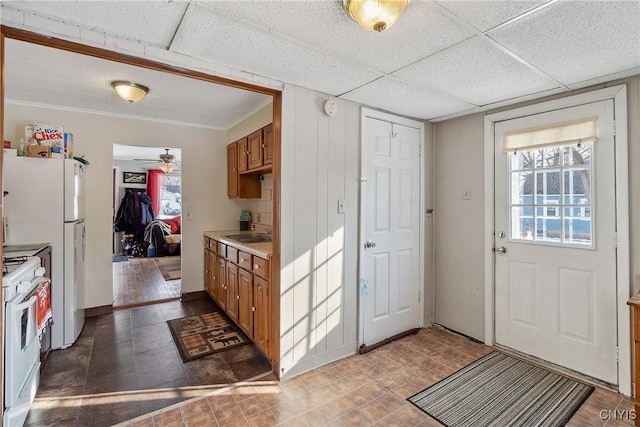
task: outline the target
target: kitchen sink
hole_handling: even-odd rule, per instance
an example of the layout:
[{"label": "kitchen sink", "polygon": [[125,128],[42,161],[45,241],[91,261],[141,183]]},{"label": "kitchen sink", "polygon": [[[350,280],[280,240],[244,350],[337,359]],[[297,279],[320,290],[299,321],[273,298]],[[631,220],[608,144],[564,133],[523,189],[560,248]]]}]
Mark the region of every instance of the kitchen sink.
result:
[{"label": "kitchen sink", "polygon": [[249,234],[242,234],[230,235],[224,236],[232,240],[234,240],[240,243],[259,243],[272,242],[272,236],[268,234],[264,233],[253,233]]}]

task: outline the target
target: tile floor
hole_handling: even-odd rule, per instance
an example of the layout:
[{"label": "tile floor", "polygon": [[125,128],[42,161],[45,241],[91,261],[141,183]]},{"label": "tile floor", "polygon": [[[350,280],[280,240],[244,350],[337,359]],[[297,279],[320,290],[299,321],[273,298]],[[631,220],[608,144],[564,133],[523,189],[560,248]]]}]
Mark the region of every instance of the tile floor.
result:
[{"label": "tile floor", "polygon": [[[176,301],[124,310],[119,310],[104,316],[88,318],[77,342],[68,349],[52,351],[42,371],[40,385],[25,426],[109,426],[197,396],[202,396],[220,387],[270,372],[270,363],[250,344],[183,364],[178,354],[166,323],[170,319],[216,311],[216,305],[208,299],[184,302]],[[264,380],[274,378],[272,374]]]},{"label": "tile floor", "polygon": [[[436,382],[492,350],[492,348],[476,343],[438,328],[424,328],[419,334],[403,338],[366,354],[352,356],[281,383],[274,381],[250,382],[235,385],[215,391],[209,396],[192,399],[125,422],[119,425],[138,427],[182,426],[257,426],[261,427],[278,426],[439,426],[439,423],[407,402],[406,398]],[[568,426],[606,426],[633,425],[629,411],[633,410],[633,403],[631,399],[598,387],[569,422]],[[609,414],[617,414],[618,419],[610,419]]]}]

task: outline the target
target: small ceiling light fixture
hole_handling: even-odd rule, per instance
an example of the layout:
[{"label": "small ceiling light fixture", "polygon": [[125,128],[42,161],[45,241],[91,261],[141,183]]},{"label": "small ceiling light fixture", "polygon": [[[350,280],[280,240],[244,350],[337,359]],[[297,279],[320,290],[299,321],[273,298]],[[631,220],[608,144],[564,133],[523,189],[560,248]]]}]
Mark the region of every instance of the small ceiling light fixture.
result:
[{"label": "small ceiling light fixture", "polygon": [[172,165],[168,163],[164,163],[159,166],[159,168],[165,173],[169,173],[173,171],[174,169],[173,165]]},{"label": "small ceiling light fixture", "polygon": [[397,21],[404,11],[410,0],[343,0],[343,7],[346,13],[356,22],[362,27],[370,31],[374,31],[381,32],[390,27]]},{"label": "small ceiling light fixture", "polygon": [[149,91],[149,88],[143,85],[128,81],[114,81],[110,84],[115,90],[120,97],[125,100],[131,103],[140,101],[144,98]]}]

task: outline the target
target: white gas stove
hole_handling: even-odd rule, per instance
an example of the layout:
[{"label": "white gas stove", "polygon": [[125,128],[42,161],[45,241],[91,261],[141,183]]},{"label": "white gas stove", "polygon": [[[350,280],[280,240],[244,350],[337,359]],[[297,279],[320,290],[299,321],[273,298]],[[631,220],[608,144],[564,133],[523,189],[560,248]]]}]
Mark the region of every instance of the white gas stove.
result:
[{"label": "white gas stove", "polygon": [[46,312],[50,319],[50,280],[44,277],[44,270],[39,257],[25,257],[3,257],[3,278],[2,282],[4,311],[4,319],[3,326],[5,359],[3,377],[4,416],[3,423],[8,426],[23,425],[36,392],[39,381],[40,359],[40,342],[41,330],[39,318]]}]

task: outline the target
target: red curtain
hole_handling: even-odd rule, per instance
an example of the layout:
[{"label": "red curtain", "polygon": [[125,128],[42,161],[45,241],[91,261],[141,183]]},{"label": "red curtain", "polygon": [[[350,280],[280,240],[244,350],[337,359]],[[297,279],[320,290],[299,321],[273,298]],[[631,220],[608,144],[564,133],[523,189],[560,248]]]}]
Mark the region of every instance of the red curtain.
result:
[{"label": "red curtain", "polygon": [[147,190],[147,194],[151,197],[152,201],[152,205],[154,216],[157,217],[160,213],[162,190],[164,186],[165,178],[165,173],[161,170],[148,170]]}]

